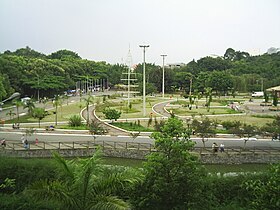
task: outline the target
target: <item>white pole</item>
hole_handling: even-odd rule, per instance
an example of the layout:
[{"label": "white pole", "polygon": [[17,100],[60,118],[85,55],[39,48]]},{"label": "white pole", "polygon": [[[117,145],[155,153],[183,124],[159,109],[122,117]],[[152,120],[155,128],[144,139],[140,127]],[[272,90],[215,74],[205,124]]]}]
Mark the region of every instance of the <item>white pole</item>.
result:
[{"label": "white pole", "polygon": [[140,45],[139,47],[143,48],[143,58],[144,56],[143,63],[143,116],[146,116],[146,86],[145,88],[146,84],[145,69],[145,52],[147,47],[148,49],[149,45]]},{"label": "white pole", "polygon": [[165,79],[165,75],[164,64],[164,60],[167,55],[161,55],[163,59],[163,68],[162,66],[163,72],[162,85],[162,96],[164,99],[164,95],[165,91],[164,93]]}]

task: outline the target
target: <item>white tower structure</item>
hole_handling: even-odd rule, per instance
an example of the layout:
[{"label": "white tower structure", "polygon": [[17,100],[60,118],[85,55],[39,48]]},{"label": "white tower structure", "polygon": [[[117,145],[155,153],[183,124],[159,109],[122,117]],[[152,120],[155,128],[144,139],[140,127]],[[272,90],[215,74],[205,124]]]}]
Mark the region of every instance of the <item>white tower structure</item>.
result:
[{"label": "white tower structure", "polygon": [[132,56],[130,50],[130,46],[129,49],[126,61],[127,71],[122,73],[124,75],[125,75],[123,79],[120,80],[124,81],[124,87],[126,90],[127,101],[127,105],[128,107],[130,106],[130,102],[131,96],[132,96],[138,93],[138,92],[134,90],[134,89],[139,86],[136,84],[137,80],[136,76],[136,72],[134,71],[133,64]]}]

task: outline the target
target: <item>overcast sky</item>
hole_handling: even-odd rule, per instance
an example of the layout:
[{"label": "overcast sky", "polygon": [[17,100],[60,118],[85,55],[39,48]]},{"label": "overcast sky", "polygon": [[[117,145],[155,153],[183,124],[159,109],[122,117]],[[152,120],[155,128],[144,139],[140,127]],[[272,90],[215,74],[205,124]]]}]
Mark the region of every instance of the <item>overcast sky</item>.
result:
[{"label": "overcast sky", "polygon": [[13,51],[19,48],[28,46],[37,51],[47,54],[62,49],[68,49],[76,52],[83,58],[98,61],[105,61],[111,63],[120,63],[126,60],[129,46],[130,45],[133,63],[140,63],[143,59],[143,51],[139,48],[139,44],[149,44],[150,46],[146,53],[147,62],[162,64],[162,59],[159,54],[167,54],[166,63],[187,62],[212,54],[223,55],[226,49],[231,47],[237,50],[246,51],[254,54],[266,52],[269,47],[280,47],[280,0],[0,0],[0,52],[7,50]]}]

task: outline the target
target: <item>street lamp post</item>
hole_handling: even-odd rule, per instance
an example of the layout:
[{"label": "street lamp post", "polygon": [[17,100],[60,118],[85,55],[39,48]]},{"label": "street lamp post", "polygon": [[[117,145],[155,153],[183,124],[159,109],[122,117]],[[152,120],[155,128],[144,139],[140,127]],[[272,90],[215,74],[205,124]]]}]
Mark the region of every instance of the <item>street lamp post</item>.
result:
[{"label": "street lamp post", "polygon": [[37,78],[38,92],[38,104],[40,102],[40,98],[39,87],[40,83],[39,85],[40,81],[39,80],[39,75],[37,73]]},{"label": "street lamp post", "polygon": [[162,96],[164,99],[164,93],[165,79],[164,63],[165,57],[168,55],[163,55],[165,54],[161,55],[163,59],[163,67],[162,65],[163,72],[162,85]]},{"label": "street lamp post", "polygon": [[143,48],[143,58],[144,56],[143,61],[143,116],[146,116],[146,85],[145,70],[145,52],[147,47],[148,49],[149,45],[139,45],[139,47]]}]

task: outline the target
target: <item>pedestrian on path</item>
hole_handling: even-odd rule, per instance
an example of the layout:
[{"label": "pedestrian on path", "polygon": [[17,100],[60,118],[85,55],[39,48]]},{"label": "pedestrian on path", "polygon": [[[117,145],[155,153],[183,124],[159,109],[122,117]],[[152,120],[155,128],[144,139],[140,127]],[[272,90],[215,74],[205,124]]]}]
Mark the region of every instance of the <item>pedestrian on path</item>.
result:
[{"label": "pedestrian on path", "polygon": [[24,143],[24,147],[25,149],[29,149],[29,143],[27,139],[25,139]]},{"label": "pedestrian on path", "polygon": [[35,145],[38,145],[39,142],[37,137],[35,140]]},{"label": "pedestrian on path", "polygon": [[21,138],[21,141],[23,145],[24,147],[25,145],[24,141],[25,143],[25,138],[24,133]]},{"label": "pedestrian on path", "polygon": [[1,145],[4,149],[6,146],[6,141],[4,137],[1,141]]},{"label": "pedestrian on path", "polygon": [[214,142],[212,145],[213,154],[214,153],[218,152],[218,145]]},{"label": "pedestrian on path", "polygon": [[220,152],[224,152],[224,144],[222,142],[220,145]]}]

